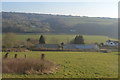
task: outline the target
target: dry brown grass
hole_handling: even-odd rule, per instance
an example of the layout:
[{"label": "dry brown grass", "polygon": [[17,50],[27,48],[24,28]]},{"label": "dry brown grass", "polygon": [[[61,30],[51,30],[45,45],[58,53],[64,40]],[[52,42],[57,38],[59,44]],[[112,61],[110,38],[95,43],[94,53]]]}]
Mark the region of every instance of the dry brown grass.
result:
[{"label": "dry brown grass", "polygon": [[42,74],[46,73],[47,74],[55,72],[58,66],[52,62],[51,62],[47,60],[36,59],[24,58],[16,58],[18,59],[12,58],[6,58],[8,59],[3,59],[3,73],[14,73],[29,74]]}]

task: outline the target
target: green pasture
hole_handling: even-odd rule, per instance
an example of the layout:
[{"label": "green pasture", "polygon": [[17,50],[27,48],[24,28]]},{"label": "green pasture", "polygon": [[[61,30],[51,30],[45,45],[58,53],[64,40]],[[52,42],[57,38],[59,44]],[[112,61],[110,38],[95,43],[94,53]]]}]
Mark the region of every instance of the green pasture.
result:
[{"label": "green pasture", "polygon": [[[118,72],[118,53],[112,52],[114,53],[108,53],[92,52],[47,52],[49,51],[44,52],[40,51],[38,52],[34,52],[30,51],[32,52],[10,52],[9,57],[13,57],[15,55],[13,54],[18,54],[19,59],[20,57],[24,57],[25,53],[27,56],[27,58],[32,58],[30,59],[36,58],[40,58],[40,56],[43,52],[46,56],[45,59],[52,61],[57,64],[60,64],[59,68],[57,72],[52,74],[45,74],[41,75],[35,74],[28,74],[30,75],[24,74],[3,74],[3,78],[117,78]],[[5,53],[3,51],[3,57]],[[39,35],[35,36],[36,37]]]},{"label": "green pasture", "polygon": [[[51,44],[58,44],[62,42],[67,43],[68,43],[75,38],[76,35],[72,35],[62,34],[43,34],[46,40],[46,43]],[[94,43],[98,43],[105,42],[109,39],[113,39],[106,36],[94,35],[83,35],[85,42],[86,43],[90,44]],[[17,34],[16,37],[17,40],[23,40],[24,41],[28,38],[30,38],[39,39],[39,38],[41,34]]]}]

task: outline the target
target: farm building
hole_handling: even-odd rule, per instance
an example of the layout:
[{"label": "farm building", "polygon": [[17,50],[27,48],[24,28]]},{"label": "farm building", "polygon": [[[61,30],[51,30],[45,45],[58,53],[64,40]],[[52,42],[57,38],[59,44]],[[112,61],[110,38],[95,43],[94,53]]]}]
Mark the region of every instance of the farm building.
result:
[{"label": "farm building", "polygon": [[107,40],[109,41],[106,41],[105,45],[110,46],[118,46],[119,42],[117,41]]},{"label": "farm building", "polygon": [[90,49],[99,50],[99,47],[97,45],[91,44],[67,44],[62,47],[65,49],[78,49],[89,50]]},{"label": "farm building", "polygon": [[57,44],[38,44],[34,46],[36,47],[34,48],[39,48],[52,49],[58,49],[59,47],[59,45]]},{"label": "farm building", "polygon": [[[97,45],[91,44],[65,44],[64,46],[63,44],[63,49],[62,50],[99,50],[99,47]],[[41,49],[54,50],[61,50],[61,47],[60,45],[56,44],[38,44],[34,46],[36,47],[34,48]]]}]

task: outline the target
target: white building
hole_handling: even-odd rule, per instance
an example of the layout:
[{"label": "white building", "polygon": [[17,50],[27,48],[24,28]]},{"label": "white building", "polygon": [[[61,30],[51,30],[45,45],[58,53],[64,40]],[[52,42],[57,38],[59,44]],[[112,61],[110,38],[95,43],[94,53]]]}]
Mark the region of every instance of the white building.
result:
[{"label": "white building", "polygon": [[106,40],[106,45],[109,46],[118,46],[119,42],[118,41],[108,40],[107,42]]}]

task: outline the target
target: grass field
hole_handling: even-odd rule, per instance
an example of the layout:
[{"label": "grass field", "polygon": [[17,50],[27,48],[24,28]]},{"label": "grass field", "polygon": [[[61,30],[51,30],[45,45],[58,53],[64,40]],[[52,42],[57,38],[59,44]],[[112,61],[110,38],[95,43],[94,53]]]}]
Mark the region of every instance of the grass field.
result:
[{"label": "grass field", "polygon": [[[72,35],[62,34],[45,34],[44,36],[46,40],[47,43],[52,44],[57,44],[55,43],[60,44],[61,42],[68,43],[75,38],[76,35]],[[85,43],[92,44],[92,43],[96,43],[97,42],[98,43],[105,42],[109,39],[113,39],[106,36],[94,35],[84,35],[83,38],[84,36]],[[41,34],[17,34],[16,37],[17,40],[27,40],[25,39],[30,38],[39,39],[40,35]]]},{"label": "grass field", "polygon": [[[3,74],[3,78],[117,78],[118,72],[118,57],[117,53],[113,52],[115,53],[107,53],[91,52],[44,52],[38,51],[40,52],[10,52],[10,53],[9,57],[13,57],[15,55],[13,54],[18,54],[19,59],[20,57],[24,57],[24,54],[28,55],[27,56],[27,58],[40,58],[40,54],[44,53],[45,55],[46,53],[46,59],[54,62],[57,64],[60,64],[60,66],[57,73],[51,74],[45,74],[41,75],[33,74],[28,75],[24,74]],[[3,55],[6,53],[2,53]]]}]

